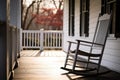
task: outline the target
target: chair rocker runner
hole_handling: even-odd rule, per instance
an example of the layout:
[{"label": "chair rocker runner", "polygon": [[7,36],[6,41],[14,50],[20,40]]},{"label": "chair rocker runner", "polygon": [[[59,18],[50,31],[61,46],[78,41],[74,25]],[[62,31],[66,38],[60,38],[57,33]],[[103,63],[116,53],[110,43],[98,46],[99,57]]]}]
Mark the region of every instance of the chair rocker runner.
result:
[{"label": "chair rocker runner", "polygon": [[[106,42],[108,31],[109,33],[109,28],[111,20],[111,15],[107,14],[103,14],[105,15],[100,15],[98,18],[98,19],[95,32],[93,39],[93,41],[92,42],[80,40],[76,40],[76,42],[74,42],[68,41],[69,45],[67,54],[65,62],[64,67],[62,67],[60,68],[76,74],[88,73],[94,71],[95,71],[95,73],[99,74],[100,66],[101,66],[101,62],[103,55]],[[76,44],[76,49],[72,51],[71,50],[73,49],[71,49],[72,44]],[[84,48],[87,49],[85,48],[89,49],[89,51],[83,50]],[[93,66],[91,67],[91,63],[93,65],[93,64],[97,66],[94,66],[94,69]],[[79,64],[83,64],[82,65],[84,64],[84,66],[80,66]]]}]

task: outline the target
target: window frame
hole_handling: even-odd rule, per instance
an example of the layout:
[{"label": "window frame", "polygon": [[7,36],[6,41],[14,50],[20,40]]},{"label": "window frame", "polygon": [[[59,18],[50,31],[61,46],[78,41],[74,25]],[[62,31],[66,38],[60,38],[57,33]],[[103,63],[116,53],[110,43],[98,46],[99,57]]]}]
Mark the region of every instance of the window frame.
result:
[{"label": "window frame", "polygon": [[75,32],[74,34],[75,30],[74,32],[75,28],[74,24],[75,14],[75,0],[69,0],[69,31],[68,29],[69,33],[68,32],[69,36],[74,36]]},{"label": "window frame", "polygon": [[118,0],[101,0],[101,6],[102,4],[101,9],[101,14],[110,13],[112,12],[112,17],[111,26],[109,31],[109,35],[114,35],[114,37],[118,38],[119,37],[120,39],[120,15],[119,17],[120,12],[118,8],[120,7],[120,1]]},{"label": "window frame", "polygon": [[80,0],[80,33],[79,31],[80,36],[83,36],[88,37],[89,35],[89,12],[90,4],[90,0]]}]

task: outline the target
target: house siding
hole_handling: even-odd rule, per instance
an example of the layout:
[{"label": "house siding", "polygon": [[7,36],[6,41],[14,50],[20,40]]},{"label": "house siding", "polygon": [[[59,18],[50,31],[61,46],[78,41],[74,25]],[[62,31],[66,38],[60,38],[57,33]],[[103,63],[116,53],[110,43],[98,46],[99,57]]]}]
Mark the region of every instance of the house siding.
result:
[{"label": "house siding", "polygon": [[[21,14],[20,16],[21,12],[21,3],[20,5],[21,1],[19,0],[0,0],[0,65],[1,63],[0,68],[0,80],[10,80],[8,79],[14,75],[13,71],[13,67],[16,65],[17,67],[16,62],[17,62],[16,58],[17,60],[17,55],[16,50],[17,52],[16,48],[17,49],[16,41],[17,41],[16,37],[18,36],[16,36],[17,30],[15,29],[10,27],[9,25],[13,25],[19,27],[20,29],[21,25]],[[14,54],[13,52],[14,49]]]},{"label": "house siding", "polygon": [[3,11],[2,9],[6,9],[6,5],[2,4],[7,2],[5,1],[7,0],[1,0],[0,3],[0,20],[2,21],[6,21],[6,10]]},{"label": "house siding", "polygon": [[120,68],[119,70],[120,64],[120,39],[108,39],[106,45],[103,58],[102,63],[102,65],[107,66],[109,68],[118,72],[120,72]]},{"label": "house siding", "polygon": [[[101,0],[90,0],[90,9],[89,24],[89,37],[79,36],[79,32],[80,16],[79,18],[80,14],[80,10],[79,12],[80,8],[79,10],[80,6],[79,8],[80,4],[80,0],[75,0],[75,36],[68,36],[68,20],[69,22],[68,18],[69,20],[68,16],[69,18],[68,13],[69,8],[68,1],[70,0],[64,0],[64,23],[63,27],[64,35],[63,50],[66,51],[67,51],[67,47],[68,45],[67,41],[75,41],[77,39],[87,40],[91,41],[93,38],[93,36],[95,31],[97,20],[98,17],[100,12],[101,12]],[[120,38],[117,39],[113,38],[111,39],[108,37],[104,53],[102,62],[101,64],[106,67],[115,71],[120,72],[120,68],[119,70],[120,64]],[[72,47],[73,49],[77,47],[74,44]]]},{"label": "house siding", "polygon": [[10,25],[15,26],[19,28],[21,28],[21,3],[20,5],[21,1],[19,0],[11,0],[10,3]]}]

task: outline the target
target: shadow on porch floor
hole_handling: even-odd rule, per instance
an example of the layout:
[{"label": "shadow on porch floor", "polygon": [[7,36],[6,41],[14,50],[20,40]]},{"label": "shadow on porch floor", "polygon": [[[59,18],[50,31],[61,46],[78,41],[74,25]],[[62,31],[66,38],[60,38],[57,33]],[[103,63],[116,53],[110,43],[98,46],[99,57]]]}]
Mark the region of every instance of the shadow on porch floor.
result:
[{"label": "shadow on porch floor", "polygon": [[31,50],[29,51],[25,51],[21,52],[21,58],[18,59],[18,60],[20,63],[18,68],[14,70],[15,72],[15,74],[13,80],[119,80],[120,78],[120,74],[119,74],[115,72],[111,71],[108,73],[103,75],[97,76],[84,77],[80,75],[70,74],[63,74],[68,72],[59,68],[64,65],[64,63],[66,54],[62,51],[58,50],[54,51],[56,50],[43,51],[42,53],[39,53],[39,50]]}]

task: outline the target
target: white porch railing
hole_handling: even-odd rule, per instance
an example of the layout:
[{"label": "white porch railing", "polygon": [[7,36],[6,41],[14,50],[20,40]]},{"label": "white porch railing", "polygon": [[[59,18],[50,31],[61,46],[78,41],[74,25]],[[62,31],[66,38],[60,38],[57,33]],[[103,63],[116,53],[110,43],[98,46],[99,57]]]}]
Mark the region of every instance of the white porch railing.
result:
[{"label": "white porch railing", "polygon": [[21,40],[22,44],[21,42],[22,46],[22,50],[24,48],[38,48],[42,50],[46,48],[62,48],[62,41],[63,31],[49,30],[44,30],[40,29],[42,30],[22,30],[22,36],[21,34],[22,42]]}]

